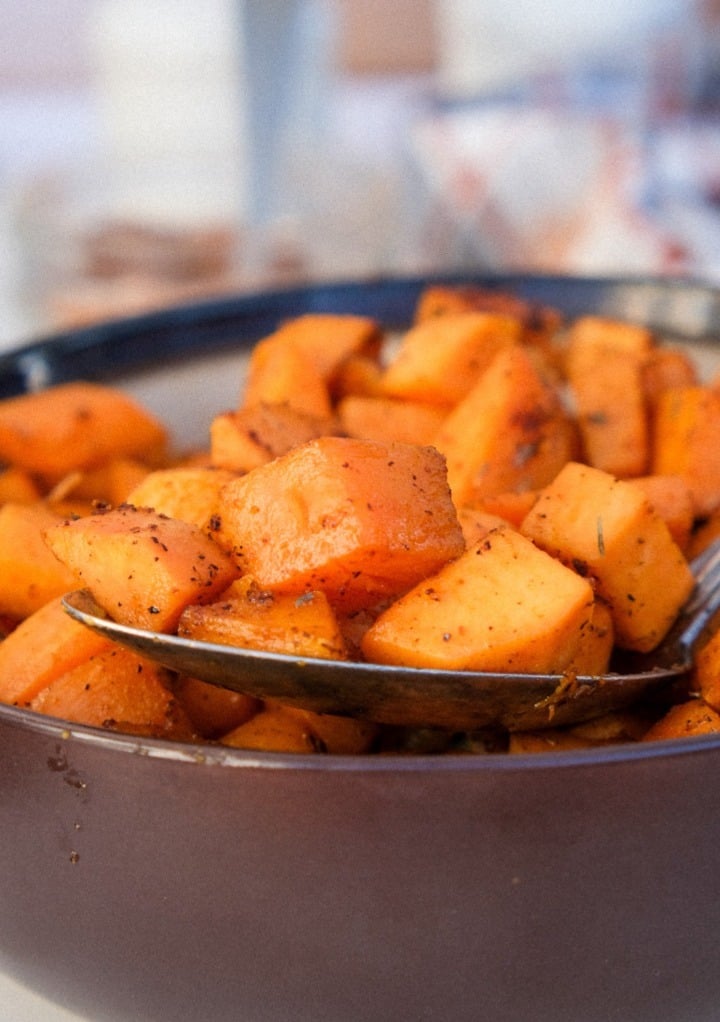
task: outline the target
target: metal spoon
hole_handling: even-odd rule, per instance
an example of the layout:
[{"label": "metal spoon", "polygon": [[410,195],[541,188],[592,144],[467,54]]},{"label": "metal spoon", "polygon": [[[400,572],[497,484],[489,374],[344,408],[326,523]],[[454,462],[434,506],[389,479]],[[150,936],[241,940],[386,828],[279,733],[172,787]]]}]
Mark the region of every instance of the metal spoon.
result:
[{"label": "metal spoon", "polygon": [[629,656],[623,670],[601,676],[579,676],[443,671],[320,659],[298,659],[285,655],[199,641],[128,627],[108,618],[86,589],[66,595],[64,608],[75,619],[99,633],[179,673],[260,698],[268,698],[313,711],[355,716],[380,723],[411,726],[432,726],[461,731],[497,726],[511,730],[533,729],[579,722],[631,705],[690,671],[694,649],[720,607],[720,539],[690,565],[697,582],[694,591],[664,642],[650,654]]}]

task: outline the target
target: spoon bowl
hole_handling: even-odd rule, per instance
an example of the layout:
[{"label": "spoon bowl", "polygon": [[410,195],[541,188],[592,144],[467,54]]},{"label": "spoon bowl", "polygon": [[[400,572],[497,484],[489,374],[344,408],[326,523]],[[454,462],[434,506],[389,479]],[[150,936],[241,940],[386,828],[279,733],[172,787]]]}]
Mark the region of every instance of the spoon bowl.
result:
[{"label": "spoon bowl", "polygon": [[464,731],[496,726],[511,731],[546,728],[576,723],[633,705],[691,670],[694,649],[720,607],[720,540],[691,564],[697,586],[662,645],[650,653],[628,655],[619,670],[597,676],[492,673],[467,671],[447,671],[293,656],[206,642],[130,627],[111,620],[86,589],[70,593],[64,599],[65,610],[74,618],[91,629],[172,670],[232,690],[260,698],[269,698],[311,711],[352,716],[384,724],[441,728]]}]

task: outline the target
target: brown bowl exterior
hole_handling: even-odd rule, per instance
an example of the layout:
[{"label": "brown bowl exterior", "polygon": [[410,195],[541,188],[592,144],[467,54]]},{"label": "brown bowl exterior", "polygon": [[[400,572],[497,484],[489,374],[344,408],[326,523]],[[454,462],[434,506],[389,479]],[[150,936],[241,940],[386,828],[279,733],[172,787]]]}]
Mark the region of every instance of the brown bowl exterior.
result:
[{"label": "brown bowl exterior", "polygon": [[134,1022],[245,1022],[452,1019],[456,1022],[587,1022],[716,1019],[720,997],[720,789],[711,781],[720,767],[720,741],[707,741],[579,754],[531,757],[346,760],[209,752],[205,762],[197,749],[70,731],[17,711],[0,719],[3,768],[0,784],[0,941],[3,967],[30,986],[94,1019]]},{"label": "brown bowl exterior", "polygon": [[[538,756],[356,757],[297,757],[148,741],[71,726],[9,707],[0,708],[0,970],[97,1022],[358,1022],[438,1020],[481,1022],[711,1022],[720,1014],[720,788],[720,741],[714,738]],[[422,282],[388,281],[216,303],[55,338],[0,360],[0,393],[80,375],[117,377],[148,357],[158,360],[256,338],[282,318],[305,311],[357,311],[397,324],[408,319]],[[659,281],[623,282],[498,277],[494,281],[574,313],[596,311],[637,318],[693,339],[712,340],[720,322],[720,295],[709,287]]]}]

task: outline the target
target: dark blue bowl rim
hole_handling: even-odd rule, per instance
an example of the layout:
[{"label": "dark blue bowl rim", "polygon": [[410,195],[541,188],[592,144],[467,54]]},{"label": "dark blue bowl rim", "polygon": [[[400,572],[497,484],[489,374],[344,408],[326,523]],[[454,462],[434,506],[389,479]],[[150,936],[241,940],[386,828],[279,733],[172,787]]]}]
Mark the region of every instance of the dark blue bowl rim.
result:
[{"label": "dark blue bowl rim", "polygon": [[33,339],[0,355],[0,397],[75,378],[99,379],[212,350],[249,346],[285,319],[309,312],[354,313],[374,317],[390,328],[406,326],[422,288],[429,283],[478,284],[497,290],[509,290],[532,301],[554,306],[570,318],[591,309],[626,318],[640,320],[656,328],[693,340],[720,339],[720,288],[692,279],[645,276],[589,277],[511,273],[464,272],[405,277],[385,276],[345,282],[341,281],[218,297]]}]

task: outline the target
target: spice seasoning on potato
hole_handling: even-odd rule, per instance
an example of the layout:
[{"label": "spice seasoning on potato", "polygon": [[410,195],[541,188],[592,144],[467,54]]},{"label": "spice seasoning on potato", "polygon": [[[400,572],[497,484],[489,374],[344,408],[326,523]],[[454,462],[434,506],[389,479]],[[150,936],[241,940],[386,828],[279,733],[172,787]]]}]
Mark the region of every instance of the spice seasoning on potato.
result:
[{"label": "spice seasoning on potato", "polygon": [[172,691],[170,673],[163,668],[113,644],[111,648],[101,651],[57,678],[38,694],[30,705],[32,709],[55,716],[66,715],[78,723],[143,733],[149,736],[187,739],[192,736],[192,729]]},{"label": "spice seasoning on potato", "polygon": [[253,578],[244,577],[231,584],[218,602],[203,605],[192,604],[183,611],[178,623],[177,632],[181,636],[202,641],[240,646],[303,657],[316,657],[328,659],[347,659],[347,650],[335,615],[324,592],[309,592],[298,596],[262,589]]},{"label": "spice seasoning on potato", "polygon": [[91,589],[96,600],[115,620],[132,626],[166,632],[174,630],[184,607],[193,602],[210,602],[239,574],[230,557],[222,550],[197,526],[131,505],[123,505],[102,513],[52,526],[46,532],[47,542],[58,558],[74,572],[80,584]]},{"label": "spice seasoning on potato", "polygon": [[391,605],[366,632],[361,645],[367,659],[383,663],[454,670],[560,673],[568,666],[592,617],[593,593],[589,583],[507,526],[491,532],[475,546]]},{"label": "spice seasoning on potato", "polygon": [[540,495],[523,522],[521,532],[543,549],[564,562],[575,566],[594,579],[599,594],[606,600],[612,614],[616,643],[623,648],[650,651],[662,640],[693,587],[694,579],[683,553],[674,541],[666,524],[653,509],[641,488],[615,478],[602,470],[572,462],[566,465]]},{"label": "spice seasoning on potato", "polygon": [[346,610],[371,605],[386,597],[402,593],[464,549],[462,530],[448,490],[444,459],[431,447],[327,437],[309,443],[227,484],[220,497],[216,537],[219,543],[233,552],[241,569],[267,588],[298,593],[315,589],[324,591],[332,603]]}]

